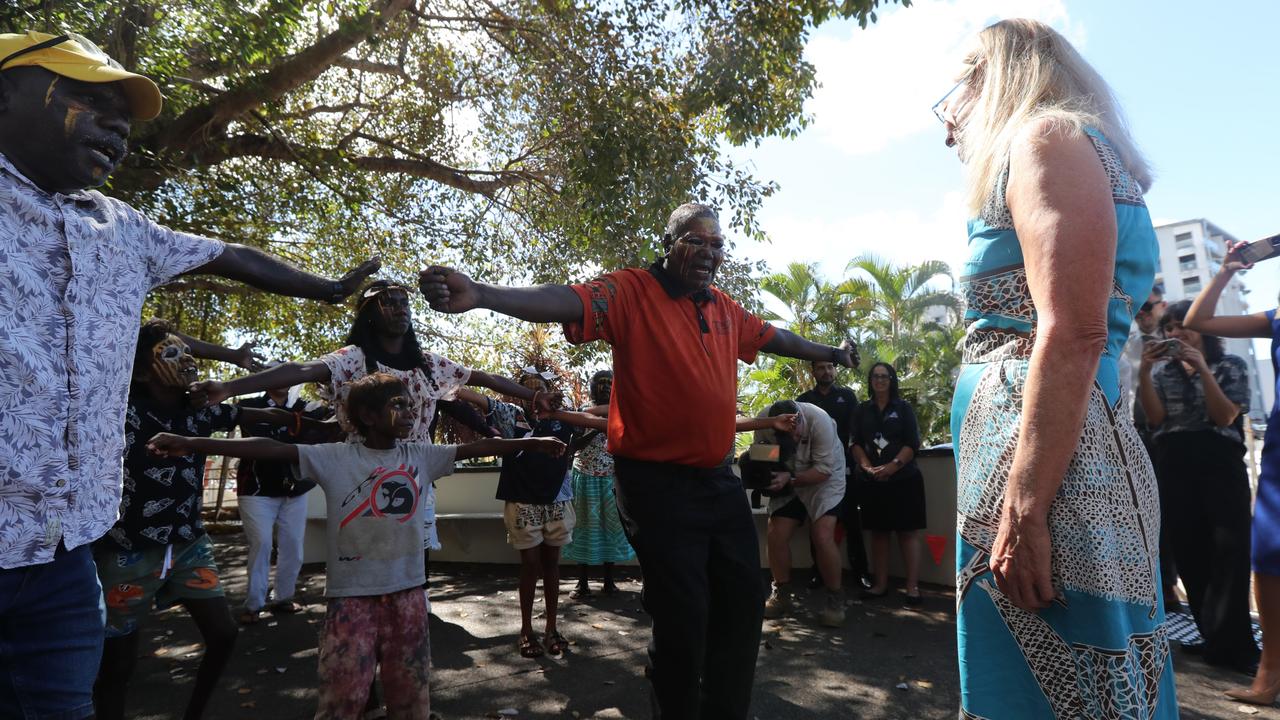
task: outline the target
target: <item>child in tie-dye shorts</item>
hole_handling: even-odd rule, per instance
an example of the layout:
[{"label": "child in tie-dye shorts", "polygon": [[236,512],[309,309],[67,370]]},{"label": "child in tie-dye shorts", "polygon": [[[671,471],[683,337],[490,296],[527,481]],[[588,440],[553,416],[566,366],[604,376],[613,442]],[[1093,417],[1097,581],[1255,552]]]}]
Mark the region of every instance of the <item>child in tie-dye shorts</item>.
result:
[{"label": "child in tie-dye shorts", "polygon": [[427,608],[423,589],[423,515],[429,483],[452,473],[456,459],[507,454],[522,451],[562,454],[566,446],[554,438],[490,439],[454,447],[404,441],[414,423],[403,382],[389,374],[375,373],[351,383],[345,411],[364,442],[294,445],[263,438],[220,440],[159,434],[150,441],[155,452],[181,454],[198,451],[251,459],[297,462],[303,478],[316,482],[325,492],[327,508],[326,616],[319,647],[320,700],[316,720],[359,718],[365,705],[375,670],[379,665],[389,719],[427,720],[429,716],[429,645]]}]

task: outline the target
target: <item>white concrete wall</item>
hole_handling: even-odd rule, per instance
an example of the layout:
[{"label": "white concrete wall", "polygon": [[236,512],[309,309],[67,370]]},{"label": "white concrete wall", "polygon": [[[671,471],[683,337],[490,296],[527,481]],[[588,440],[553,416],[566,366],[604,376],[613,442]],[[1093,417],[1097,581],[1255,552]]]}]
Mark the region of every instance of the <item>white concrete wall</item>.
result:
[{"label": "white concrete wall", "polygon": [[[497,470],[479,471],[465,470],[437,481],[438,530],[443,549],[432,553],[432,561],[515,564],[519,555],[506,543],[506,534],[501,517],[503,503],[494,498],[498,475]],[[953,457],[948,454],[920,457],[919,462],[925,477],[928,527],[924,534],[945,537],[946,546],[940,562],[935,564],[925,542],[922,550],[921,579],[926,582],[944,585],[953,584],[955,575],[955,467]],[[322,491],[316,488],[308,496],[308,519],[304,558],[305,562],[325,562],[324,526],[326,509]],[[803,532],[798,532],[792,543],[793,565],[808,568],[812,564],[807,539]],[[767,566],[765,551],[765,516],[762,509],[755,512],[763,568]],[[891,574],[900,575],[902,563],[894,542],[891,554]]]}]

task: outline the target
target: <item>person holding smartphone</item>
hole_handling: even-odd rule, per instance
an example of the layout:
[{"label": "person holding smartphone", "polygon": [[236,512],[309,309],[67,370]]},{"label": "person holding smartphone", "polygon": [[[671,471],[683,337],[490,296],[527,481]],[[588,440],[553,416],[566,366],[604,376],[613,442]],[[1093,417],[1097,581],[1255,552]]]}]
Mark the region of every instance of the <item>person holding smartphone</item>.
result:
[{"label": "person holding smartphone", "polygon": [[[1207,663],[1253,674],[1258,658],[1249,612],[1250,487],[1244,459],[1243,419],[1249,408],[1248,368],[1242,358],[1224,353],[1221,337],[1199,332],[1183,324],[1192,303],[1185,300],[1168,306],[1160,326],[1168,341],[1147,343],[1140,366],[1139,400],[1156,437],[1155,465],[1166,490],[1163,499],[1175,563],[1186,590],[1187,600],[1205,643],[1197,648]],[[1170,360],[1155,368],[1160,359]]]},{"label": "person holding smartphone", "polygon": [[[1260,619],[1264,629],[1280,621],[1280,419],[1274,406],[1268,422],[1264,444],[1252,526],[1252,567],[1255,574],[1255,591]],[[1241,258],[1246,243],[1231,243],[1226,261],[1208,286],[1191,305],[1183,321],[1184,327],[1200,332],[1210,332],[1222,337],[1271,338],[1272,367],[1277,369],[1276,376],[1280,379],[1280,322],[1274,309],[1243,316],[1216,316],[1216,307],[1222,291],[1237,272],[1252,267]],[[1260,664],[1250,688],[1225,691],[1227,696],[1242,702],[1264,705],[1271,705],[1280,693],[1280,642],[1270,641],[1264,630]]]}]

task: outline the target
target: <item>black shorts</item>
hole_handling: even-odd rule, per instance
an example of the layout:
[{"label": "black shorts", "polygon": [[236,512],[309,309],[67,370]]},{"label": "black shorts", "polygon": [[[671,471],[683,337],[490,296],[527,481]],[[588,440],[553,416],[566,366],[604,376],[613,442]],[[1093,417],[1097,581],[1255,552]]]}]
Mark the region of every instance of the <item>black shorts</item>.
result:
[{"label": "black shorts", "polygon": [[[793,496],[790,501],[775,511],[770,513],[770,517],[778,517],[792,519],[797,521],[802,524],[808,519],[808,510],[798,496]],[[825,516],[840,516],[842,503],[838,503],[823,514]]]}]

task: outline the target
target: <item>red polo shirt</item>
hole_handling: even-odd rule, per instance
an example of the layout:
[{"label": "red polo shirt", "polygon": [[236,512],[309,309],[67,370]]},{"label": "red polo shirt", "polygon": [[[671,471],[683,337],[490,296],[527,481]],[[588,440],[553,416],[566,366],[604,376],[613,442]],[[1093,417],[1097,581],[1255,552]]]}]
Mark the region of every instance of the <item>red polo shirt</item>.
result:
[{"label": "red polo shirt", "polygon": [[614,376],[608,427],[608,451],[613,454],[637,460],[676,463],[705,468],[720,465],[733,448],[737,410],[737,361],[753,362],[759,349],[774,335],[776,329],[750,313],[714,286],[697,299],[682,294],[659,265],[649,269],[628,269],[610,273],[588,283],[571,286],[583,302],[583,320],[563,325],[566,337],[574,345],[600,339],[612,345]]}]

